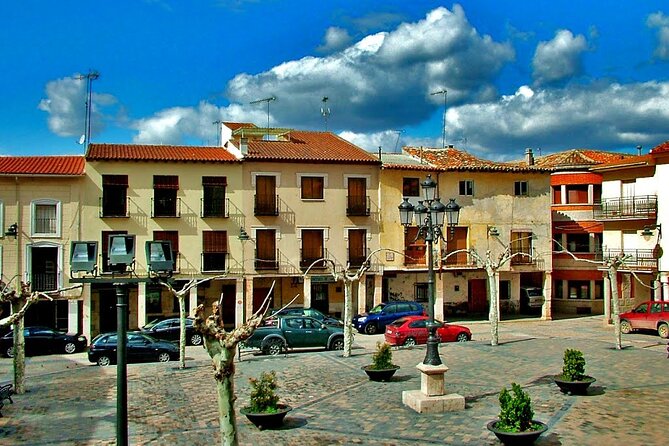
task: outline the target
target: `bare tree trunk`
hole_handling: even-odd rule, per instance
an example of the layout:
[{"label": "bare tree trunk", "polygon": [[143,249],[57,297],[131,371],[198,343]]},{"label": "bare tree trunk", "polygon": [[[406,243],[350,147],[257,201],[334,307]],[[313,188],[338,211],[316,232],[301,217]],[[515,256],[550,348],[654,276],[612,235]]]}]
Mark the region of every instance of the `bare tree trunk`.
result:
[{"label": "bare tree trunk", "polygon": [[616,349],[621,350],[622,348],[622,341],[620,321],[619,298],[617,276],[617,265],[615,264],[610,265],[608,271],[611,287],[611,297],[613,309],[613,313],[612,316],[614,324],[614,328]]},{"label": "bare tree trunk", "polygon": [[219,426],[221,438],[221,445],[228,446],[237,446],[238,443],[234,402],[236,399],[234,392],[234,367],[235,347],[226,348],[221,343],[216,340],[208,340],[205,336],[205,346],[209,354],[212,358],[215,370],[214,375],[216,382],[218,407],[219,409]]},{"label": "bare tree trunk", "polygon": [[343,357],[350,357],[353,343],[352,310],[352,291],[353,281],[345,278],[344,281],[345,296],[344,307],[344,344]]},{"label": "bare tree trunk", "polygon": [[[20,317],[15,322],[13,328],[14,358],[13,356],[14,374],[14,391],[18,394],[25,394],[25,352],[24,323],[24,318]],[[22,296],[19,298],[12,302],[12,311],[15,313],[23,309],[27,301],[26,297]]]},{"label": "bare tree trunk", "polygon": [[186,367],[185,363],[186,341],[186,319],[187,315],[184,294],[182,293],[178,293],[177,296],[179,304],[180,316],[180,329],[179,348],[180,352],[179,361],[179,369],[185,369]]},{"label": "bare tree trunk", "polygon": [[486,270],[488,281],[488,285],[490,300],[489,320],[491,325],[491,346],[497,346],[499,341],[499,333],[498,294],[496,275],[496,271],[488,266]]}]

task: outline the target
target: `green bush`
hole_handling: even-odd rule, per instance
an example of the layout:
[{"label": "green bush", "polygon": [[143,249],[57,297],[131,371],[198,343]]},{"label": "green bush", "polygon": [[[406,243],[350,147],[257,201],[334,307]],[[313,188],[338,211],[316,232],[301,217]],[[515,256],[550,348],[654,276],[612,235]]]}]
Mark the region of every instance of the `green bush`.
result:
[{"label": "green bush", "polygon": [[377,348],[376,352],[372,355],[372,364],[371,369],[377,370],[381,370],[388,369],[396,367],[392,362],[392,353],[390,345],[384,342],[377,342]]},{"label": "green bush", "polygon": [[274,413],[278,411],[278,404],[279,398],[275,392],[278,387],[276,380],[276,372],[272,370],[269,372],[262,372],[259,379],[249,378],[251,387],[250,404],[246,409],[253,413]]},{"label": "green bush", "polygon": [[566,349],[564,353],[562,375],[563,379],[567,381],[582,381],[585,377],[585,369],[586,361],[581,351],[573,349]]},{"label": "green bush", "polygon": [[501,391],[499,396],[500,408],[499,420],[495,427],[500,430],[508,432],[520,432],[535,429],[532,419],[534,415],[531,405],[531,400],[528,394],[522,390],[518,384],[512,382],[512,393],[505,388]]}]

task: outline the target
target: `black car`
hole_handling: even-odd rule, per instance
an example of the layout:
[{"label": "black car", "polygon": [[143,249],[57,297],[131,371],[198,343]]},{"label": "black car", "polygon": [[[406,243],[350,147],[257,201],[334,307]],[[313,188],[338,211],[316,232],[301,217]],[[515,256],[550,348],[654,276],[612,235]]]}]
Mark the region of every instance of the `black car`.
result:
[{"label": "black car", "polygon": [[[155,338],[175,342],[179,342],[180,332],[180,318],[170,318],[163,320],[156,320],[151,322],[140,329],[143,332]],[[187,318],[186,321],[186,341],[188,345],[193,345],[197,346],[202,344],[203,340],[202,335],[194,330],[193,323],[193,319]]]},{"label": "black car", "polygon": [[267,318],[265,325],[274,325],[274,321],[277,316],[303,316],[310,317],[326,325],[336,327],[343,327],[343,322],[340,320],[325,314],[313,308],[291,307],[274,312]]},{"label": "black car", "polygon": [[[172,342],[156,339],[146,334],[139,332],[127,333],[126,353],[128,362],[149,362],[153,361],[164,362],[178,359],[179,355],[178,347]],[[117,355],[117,334],[114,332],[97,335],[92,341],[88,353],[89,362],[96,363],[100,366],[107,366],[116,361]]]},{"label": "black car", "polygon": [[[87,344],[87,340],[85,336],[77,334],[67,334],[48,327],[38,326],[24,327],[25,349],[26,355],[35,355],[57,353],[65,353],[69,354],[84,350]],[[0,338],[0,353],[7,357],[13,357],[14,353],[13,338],[13,330],[11,330]]]}]

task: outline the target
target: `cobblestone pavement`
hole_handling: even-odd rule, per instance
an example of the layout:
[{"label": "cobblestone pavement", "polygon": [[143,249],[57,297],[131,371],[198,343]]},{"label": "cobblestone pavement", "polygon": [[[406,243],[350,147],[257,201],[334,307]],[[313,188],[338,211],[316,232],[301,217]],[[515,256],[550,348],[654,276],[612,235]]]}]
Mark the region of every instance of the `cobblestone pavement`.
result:
[{"label": "cobblestone pavement", "polygon": [[[279,379],[281,400],[293,407],[282,429],[259,431],[242,416],[237,417],[240,444],[248,445],[493,445],[499,443],[485,425],[498,415],[498,390],[516,381],[531,395],[536,419],[546,422],[549,428],[536,445],[657,445],[666,443],[664,412],[669,395],[669,382],[666,343],[654,334],[636,334],[624,336],[624,350],[615,351],[612,327],[604,327],[600,316],[580,319],[552,321],[517,321],[501,324],[499,346],[489,346],[489,324],[471,323],[474,342],[439,346],[443,361],[450,369],[446,376],[447,393],[459,393],[467,398],[464,411],[441,414],[418,414],[401,404],[401,391],[420,388],[420,378],[415,366],[424,359],[425,346],[394,350],[393,361],[402,367],[389,383],[370,382],[360,367],[369,363],[375,342],[383,336],[357,335],[352,358],[343,358],[340,352],[296,352],[277,357],[245,354],[236,369],[237,409],[248,401],[248,377],[256,377],[261,371],[276,370]],[[115,445],[116,367],[102,368],[88,364],[84,354],[72,356],[60,355],[28,359],[27,394],[14,396],[14,404],[5,405],[0,423],[0,444],[5,445]],[[128,399],[129,443],[133,445],[215,445],[219,438],[215,386],[207,353],[200,347],[188,347],[187,369],[177,370],[174,363],[128,365]],[[587,373],[598,378],[585,397],[562,394],[550,378],[561,371],[562,355],[565,348],[582,349],[587,361]],[[0,383],[11,380],[11,360],[0,358]]]}]

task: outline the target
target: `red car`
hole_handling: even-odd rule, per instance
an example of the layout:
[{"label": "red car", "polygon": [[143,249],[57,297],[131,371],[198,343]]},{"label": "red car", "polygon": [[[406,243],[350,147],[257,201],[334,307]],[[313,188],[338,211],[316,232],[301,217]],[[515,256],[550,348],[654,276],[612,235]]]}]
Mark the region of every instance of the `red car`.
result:
[{"label": "red car", "polygon": [[[407,316],[398,319],[387,326],[385,333],[385,342],[394,346],[410,346],[427,343],[428,335],[427,325],[428,316]],[[471,332],[467,327],[434,321],[441,326],[437,328],[437,334],[441,342],[465,342],[471,340]]]},{"label": "red car", "polygon": [[629,312],[620,314],[621,328],[622,333],[626,334],[638,329],[656,330],[658,334],[661,338],[669,338],[669,301],[647,301],[639,305]]}]

